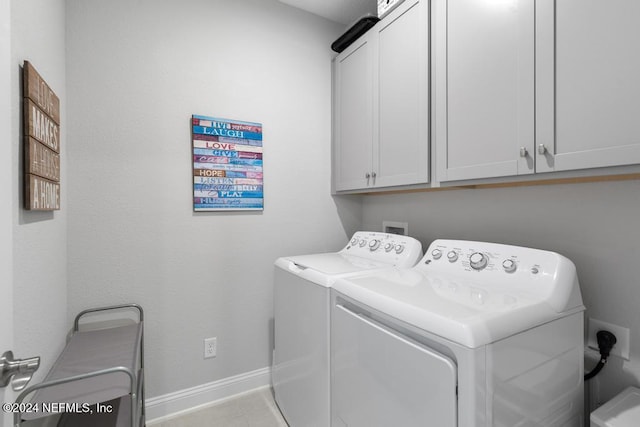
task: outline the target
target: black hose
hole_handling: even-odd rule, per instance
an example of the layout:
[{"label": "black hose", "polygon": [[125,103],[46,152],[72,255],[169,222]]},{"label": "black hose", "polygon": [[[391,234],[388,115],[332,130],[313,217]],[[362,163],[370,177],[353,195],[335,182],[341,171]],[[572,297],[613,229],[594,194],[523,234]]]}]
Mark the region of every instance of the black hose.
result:
[{"label": "black hose", "polygon": [[585,381],[589,380],[598,374],[602,369],[606,363],[607,359],[605,358],[601,358],[597,364],[589,373],[585,374],[584,379]]}]

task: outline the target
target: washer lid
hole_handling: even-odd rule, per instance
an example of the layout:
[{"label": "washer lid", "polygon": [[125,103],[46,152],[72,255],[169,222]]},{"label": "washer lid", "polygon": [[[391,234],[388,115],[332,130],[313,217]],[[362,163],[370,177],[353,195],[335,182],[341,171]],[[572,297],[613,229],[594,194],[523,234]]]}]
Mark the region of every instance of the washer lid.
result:
[{"label": "washer lid", "polygon": [[[557,312],[543,300],[533,298],[525,293],[513,293],[503,290],[489,290],[475,282],[443,276],[429,275],[417,268],[404,270],[400,269],[387,269],[382,271],[365,273],[354,277],[337,279],[332,287],[339,292],[373,308],[414,326],[470,348],[476,348],[502,339],[530,328],[566,315]],[[574,311],[582,311],[582,307]]]},{"label": "washer lid", "polygon": [[286,257],[285,259],[302,269],[313,269],[320,273],[327,275],[339,275],[353,273],[365,270],[377,269],[389,266],[388,263],[366,259],[356,256],[347,255],[340,253],[325,253],[327,254],[304,255],[298,256]]},{"label": "washer lid", "polygon": [[337,278],[356,275],[365,272],[370,272],[374,269],[390,268],[388,264],[365,259],[358,257],[346,255],[339,253],[329,253],[325,254],[308,255],[280,258],[276,260],[275,264],[277,268],[318,285],[325,287],[331,287]]}]

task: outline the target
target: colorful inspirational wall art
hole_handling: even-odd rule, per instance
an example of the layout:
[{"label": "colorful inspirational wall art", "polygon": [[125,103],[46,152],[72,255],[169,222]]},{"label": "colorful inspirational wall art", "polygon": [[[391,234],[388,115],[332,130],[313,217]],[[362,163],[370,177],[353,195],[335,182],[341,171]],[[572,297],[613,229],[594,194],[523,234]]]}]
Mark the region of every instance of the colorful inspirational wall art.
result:
[{"label": "colorful inspirational wall art", "polygon": [[262,210],[264,205],[263,186],[263,165],[262,124],[194,115],[192,121],[193,194],[193,207],[195,211]]}]

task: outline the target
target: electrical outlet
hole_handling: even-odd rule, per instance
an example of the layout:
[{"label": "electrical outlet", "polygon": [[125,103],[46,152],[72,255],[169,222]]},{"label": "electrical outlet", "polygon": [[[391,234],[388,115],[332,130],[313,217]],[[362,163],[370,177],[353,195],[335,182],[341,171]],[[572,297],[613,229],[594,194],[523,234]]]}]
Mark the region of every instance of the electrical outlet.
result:
[{"label": "electrical outlet", "polygon": [[596,335],[599,330],[606,330],[614,334],[617,340],[610,353],[610,355],[620,357],[629,361],[630,343],[630,333],[629,329],[592,318],[589,318],[588,327],[588,337],[587,344],[590,349],[598,350],[598,347]]},{"label": "electrical outlet", "polygon": [[212,358],[216,357],[217,353],[217,338],[215,337],[211,337],[213,338],[208,338],[204,339],[204,358]]}]

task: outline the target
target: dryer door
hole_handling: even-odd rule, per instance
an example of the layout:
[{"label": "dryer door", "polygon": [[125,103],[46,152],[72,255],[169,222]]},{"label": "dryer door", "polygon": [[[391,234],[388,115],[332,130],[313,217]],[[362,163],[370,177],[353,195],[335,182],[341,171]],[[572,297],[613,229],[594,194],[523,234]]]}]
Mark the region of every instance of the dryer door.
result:
[{"label": "dryer door", "polygon": [[457,368],[452,360],[420,344],[413,341],[361,314],[356,313],[341,304],[333,305],[331,321],[332,325],[331,367],[332,375],[332,426],[343,427],[433,426],[442,427],[455,427],[457,422],[457,400],[456,396]]}]

